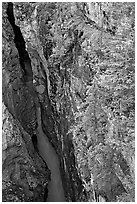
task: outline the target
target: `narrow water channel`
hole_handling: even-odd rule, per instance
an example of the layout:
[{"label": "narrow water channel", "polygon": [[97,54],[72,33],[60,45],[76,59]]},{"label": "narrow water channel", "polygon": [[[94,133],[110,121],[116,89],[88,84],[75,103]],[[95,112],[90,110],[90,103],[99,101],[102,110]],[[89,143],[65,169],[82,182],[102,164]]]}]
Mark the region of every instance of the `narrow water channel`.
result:
[{"label": "narrow water channel", "polygon": [[[58,155],[49,141],[47,137],[44,133],[42,129],[41,122],[41,113],[40,106],[37,111],[38,126],[37,131],[37,145],[39,152],[39,153],[48,166],[51,172],[51,181],[49,182],[48,189],[48,196],[47,201],[52,202],[64,202],[65,200],[64,192],[60,171],[60,165]],[[25,42],[20,29],[15,23],[14,13],[13,8],[13,4],[12,2],[8,2],[7,11],[7,16],[10,23],[13,29],[14,35],[15,35],[14,40],[15,45],[18,51],[19,55],[20,67],[21,65],[23,76],[23,80],[27,83],[29,87],[33,86],[32,83],[33,78],[33,74],[31,64],[31,62],[25,46]]]},{"label": "narrow water channel", "polygon": [[65,198],[64,191],[63,187],[62,182],[60,171],[60,165],[58,156],[56,152],[53,147],[49,141],[47,137],[44,133],[42,129],[41,122],[41,113],[40,106],[37,110],[38,127],[37,130],[37,145],[39,152],[39,153],[48,166],[51,172],[51,180],[48,185],[48,195],[47,202],[65,202]]}]

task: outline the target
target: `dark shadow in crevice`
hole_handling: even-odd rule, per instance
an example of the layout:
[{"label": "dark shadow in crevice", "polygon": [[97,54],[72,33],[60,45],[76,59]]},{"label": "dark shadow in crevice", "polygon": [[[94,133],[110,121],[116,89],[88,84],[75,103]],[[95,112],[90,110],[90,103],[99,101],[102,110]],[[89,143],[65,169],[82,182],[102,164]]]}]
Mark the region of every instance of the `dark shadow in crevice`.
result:
[{"label": "dark shadow in crevice", "polygon": [[25,42],[21,32],[20,27],[15,24],[15,21],[13,9],[13,3],[11,2],[8,3],[7,11],[8,19],[13,29],[15,37],[14,38],[14,42],[16,47],[18,51],[19,57],[20,65],[22,69],[23,74],[23,78],[24,82],[32,81],[33,79],[33,74],[31,65],[31,61],[29,57],[28,53],[25,48]]}]

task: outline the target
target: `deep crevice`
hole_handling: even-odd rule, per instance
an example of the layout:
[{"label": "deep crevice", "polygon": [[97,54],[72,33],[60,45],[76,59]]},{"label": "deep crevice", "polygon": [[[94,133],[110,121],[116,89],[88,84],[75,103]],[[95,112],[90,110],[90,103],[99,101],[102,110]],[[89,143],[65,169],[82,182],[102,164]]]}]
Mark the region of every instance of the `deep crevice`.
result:
[{"label": "deep crevice", "polygon": [[33,74],[31,65],[31,61],[29,57],[28,53],[25,48],[25,42],[21,32],[20,27],[15,24],[15,19],[13,9],[13,3],[11,2],[8,3],[7,11],[8,19],[13,29],[14,35],[15,35],[14,40],[15,45],[18,51],[19,57],[20,65],[22,69],[23,75],[23,79],[25,82],[30,81],[34,80],[33,79]]}]

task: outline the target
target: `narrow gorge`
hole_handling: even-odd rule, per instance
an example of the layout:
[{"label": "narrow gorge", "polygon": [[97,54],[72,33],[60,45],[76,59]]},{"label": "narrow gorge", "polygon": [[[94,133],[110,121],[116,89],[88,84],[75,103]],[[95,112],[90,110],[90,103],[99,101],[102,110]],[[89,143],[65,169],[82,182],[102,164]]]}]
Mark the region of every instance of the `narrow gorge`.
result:
[{"label": "narrow gorge", "polygon": [[[39,39],[35,36],[33,36],[33,32],[30,40],[35,40],[36,44],[32,45],[32,50],[30,55],[27,50],[27,43],[24,38],[20,27],[16,23],[14,15],[14,6],[12,2],[5,4],[5,16],[7,13],[7,20],[6,21],[11,27],[10,33],[13,29],[12,40],[10,43],[11,48],[10,53],[10,66],[7,65],[3,75],[4,80],[3,83],[3,92],[4,110],[8,113],[12,119],[12,123],[17,126],[16,120],[20,122],[19,132],[25,137],[21,138],[25,144],[22,151],[27,151],[27,157],[26,154],[17,156],[18,157],[22,160],[26,156],[25,160],[29,160],[31,166],[25,167],[25,174],[27,173],[28,177],[24,175],[25,179],[21,180],[24,169],[24,161],[23,165],[17,164],[19,170],[13,167],[14,171],[10,173],[7,171],[11,179],[15,185],[25,191],[26,186],[27,184],[30,194],[24,196],[22,196],[21,200],[27,200],[34,201],[38,199],[49,202],[63,202],[67,200],[76,200],[77,193],[75,194],[73,185],[72,177],[74,172],[77,180],[75,184],[77,186],[77,181],[80,182],[75,165],[72,170],[65,173],[67,170],[67,165],[73,164],[74,160],[66,161],[65,156],[63,156],[63,152],[62,145],[68,145],[66,140],[66,144],[58,138],[60,133],[59,125],[54,122],[59,119],[55,110],[54,110],[50,100],[49,91],[50,84],[48,84],[49,80],[49,71],[47,68],[48,64],[48,60],[43,53],[45,49],[41,47]],[[74,153],[70,149],[68,149],[68,156],[70,153],[70,160]],[[43,174],[44,179],[38,181],[39,174]],[[18,186],[16,183],[15,178],[18,170]],[[6,147],[5,160],[7,162],[8,156],[7,149]],[[12,149],[15,151],[16,142],[13,142]],[[37,171],[36,175],[31,173],[32,168]],[[32,188],[29,184],[29,177],[31,177]],[[5,195],[6,189],[4,192],[5,199],[8,200],[8,195]],[[39,193],[41,188],[43,192]],[[54,129],[58,127],[58,131]],[[69,142],[72,147],[74,145]],[[11,189],[13,184],[11,182]],[[65,185],[65,191],[63,190]],[[7,28],[5,31],[8,32]],[[36,64],[33,63],[33,59],[34,61]],[[34,54],[37,56],[32,56]],[[14,117],[12,118],[10,114]],[[65,134],[67,133],[67,128]],[[36,166],[39,165],[39,168]]]},{"label": "narrow gorge", "polygon": [[2,2],[2,9],[2,132],[2,202],[135,202],[135,135],[134,130],[135,124],[135,2]]}]

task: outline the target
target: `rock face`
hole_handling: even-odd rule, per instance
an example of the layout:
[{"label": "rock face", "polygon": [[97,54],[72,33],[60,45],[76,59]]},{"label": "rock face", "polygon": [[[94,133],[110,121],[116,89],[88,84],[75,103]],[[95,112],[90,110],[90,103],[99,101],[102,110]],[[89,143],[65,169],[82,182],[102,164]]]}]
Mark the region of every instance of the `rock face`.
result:
[{"label": "rock face", "polygon": [[[12,4],[10,2],[8,6],[5,2],[3,5],[3,72],[3,201],[44,201],[45,193],[45,189],[49,179],[50,175],[49,171],[44,163],[38,155],[33,145],[32,141],[32,137],[36,128],[36,118],[35,109],[36,105],[35,100],[36,95],[34,93],[32,81],[33,77],[32,73],[32,69],[29,69],[30,73],[25,73],[24,69],[31,67],[30,60],[27,52],[25,49],[25,42],[21,34],[19,27],[15,26],[13,16]],[[8,19],[10,19],[11,25],[8,20]]]},{"label": "rock face", "polygon": [[51,43],[45,39],[46,31],[42,23],[42,14],[38,11],[42,4],[34,3],[3,3],[3,76],[3,201],[40,201],[46,201],[47,195],[47,186],[50,179],[50,171],[37,152],[36,143],[36,132],[37,124],[36,109],[40,104],[41,114],[42,128],[58,155],[60,160],[60,170],[66,198],[67,201],[76,201],[80,200],[80,194],[82,191],[82,184],[77,172],[75,161],[74,151],[71,134],[67,135],[69,127],[69,121],[66,116],[72,116],[70,109],[71,104],[68,99],[66,104],[67,97],[63,99],[62,112],[59,116],[56,108],[56,104],[52,104],[53,90],[54,82],[52,78],[52,67],[49,66],[48,58],[51,54]]},{"label": "rock face", "polygon": [[3,103],[3,139],[2,143],[3,155],[3,163],[2,167],[3,173],[3,201],[8,202],[15,201],[20,202],[33,201],[44,201],[45,191],[47,183],[49,179],[49,172],[47,168],[43,162],[39,157],[34,148],[32,142],[31,137],[21,126],[13,117],[9,112],[6,106]]}]

